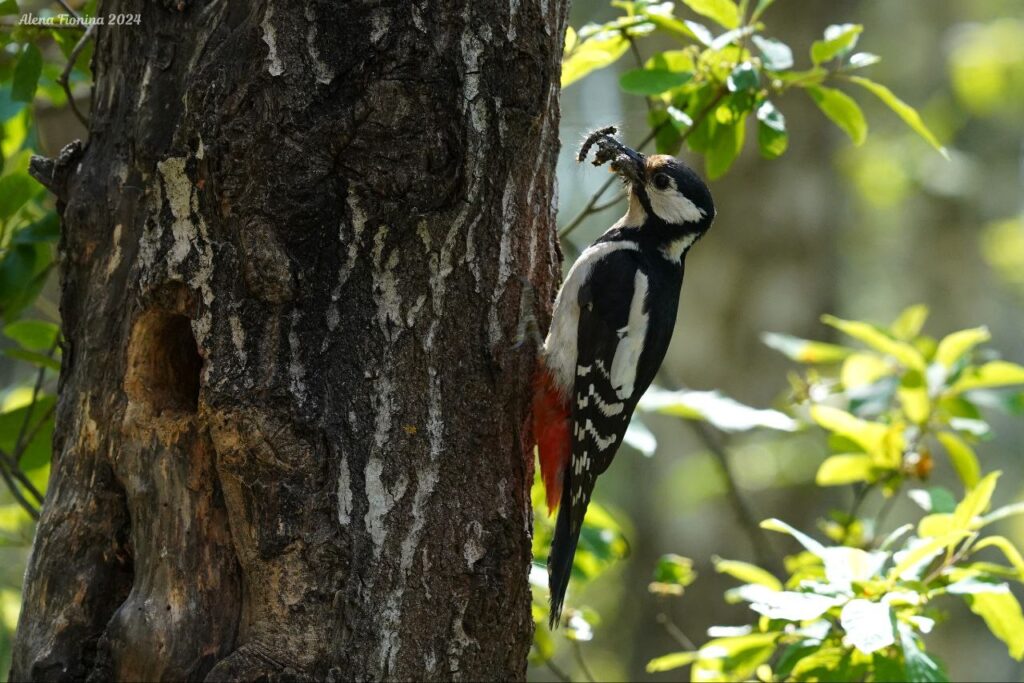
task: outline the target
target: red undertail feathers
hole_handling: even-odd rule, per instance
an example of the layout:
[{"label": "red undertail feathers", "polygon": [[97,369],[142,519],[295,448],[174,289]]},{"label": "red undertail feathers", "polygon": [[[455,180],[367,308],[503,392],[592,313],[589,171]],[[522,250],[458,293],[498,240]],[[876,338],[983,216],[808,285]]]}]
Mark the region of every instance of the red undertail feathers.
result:
[{"label": "red undertail feathers", "polygon": [[549,514],[558,507],[563,487],[563,476],[569,460],[571,443],[570,434],[571,411],[566,401],[558,390],[554,378],[548,369],[541,365],[534,379],[533,414],[534,434],[536,438],[542,477],[546,491],[546,497]]}]

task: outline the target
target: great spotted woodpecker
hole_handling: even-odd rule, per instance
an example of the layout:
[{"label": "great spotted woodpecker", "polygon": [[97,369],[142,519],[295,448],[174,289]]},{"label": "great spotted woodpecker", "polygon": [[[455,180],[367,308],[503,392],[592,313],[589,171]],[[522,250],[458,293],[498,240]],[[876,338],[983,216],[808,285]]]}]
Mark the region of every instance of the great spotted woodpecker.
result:
[{"label": "great spotted woodpecker", "polygon": [[610,161],[612,171],[620,175],[628,188],[628,212],[583,252],[568,273],[555,301],[551,325],[542,349],[533,397],[533,421],[549,514],[561,503],[548,562],[552,629],[558,624],[585,513],[598,475],[608,469],[626,431],[636,405],[653,380],[664,357],[673,332],[687,251],[709,228],[716,213],[709,189],[693,170],[669,155],[644,156],[613,139],[614,127],[592,134],[578,154],[581,162],[596,143],[595,166]]}]

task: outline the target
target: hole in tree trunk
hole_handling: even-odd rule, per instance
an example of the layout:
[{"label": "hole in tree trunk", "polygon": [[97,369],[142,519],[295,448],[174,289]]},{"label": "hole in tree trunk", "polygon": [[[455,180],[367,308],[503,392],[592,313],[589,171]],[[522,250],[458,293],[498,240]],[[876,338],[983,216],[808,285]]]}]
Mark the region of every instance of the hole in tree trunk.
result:
[{"label": "hole in tree trunk", "polygon": [[147,311],[137,320],[132,331],[128,352],[128,366],[125,378],[125,390],[131,399],[145,403],[155,414],[165,410],[193,412],[197,409],[203,360],[200,356],[189,317],[160,309]]}]

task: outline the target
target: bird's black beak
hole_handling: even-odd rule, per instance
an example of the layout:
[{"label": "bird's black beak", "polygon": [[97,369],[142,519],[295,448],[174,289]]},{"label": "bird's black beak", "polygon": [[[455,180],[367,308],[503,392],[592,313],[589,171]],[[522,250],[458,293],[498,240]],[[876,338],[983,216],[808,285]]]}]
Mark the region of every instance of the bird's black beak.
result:
[{"label": "bird's black beak", "polygon": [[625,180],[633,184],[643,184],[645,180],[645,155],[634,150],[622,144],[612,135],[617,131],[613,126],[593,132],[585,141],[578,156],[578,161],[583,162],[592,147],[596,145],[598,149],[594,156],[593,165],[598,166],[610,161],[610,170],[618,174]]}]

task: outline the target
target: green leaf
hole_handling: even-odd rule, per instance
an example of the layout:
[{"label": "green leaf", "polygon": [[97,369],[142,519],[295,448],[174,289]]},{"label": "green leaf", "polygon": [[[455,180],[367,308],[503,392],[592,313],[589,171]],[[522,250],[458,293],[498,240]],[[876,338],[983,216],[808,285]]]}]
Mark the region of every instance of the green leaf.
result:
[{"label": "green leaf", "polygon": [[963,595],[970,610],[983,619],[991,632],[1007,646],[1010,656],[1020,662],[1024,657],[1024,616],[1019,603],[1012,593],[1008,591],[999,593],[989,592]]},{"label": "green leaf", "polygon": [[791,68],[794,64],[793,54],[791,48],[786,44],[778,40],[771,38],[766,38],[759,35],[754,35],[751,40],[761,52],[763,59],[763,64],[766,69],[774,71],[781,71]]},{"label": "green leaf", "polygon": [[891,581],[899,578],[903,580],[913,580],[919,578],[928,563],[937,555],[947,548],[955,545],[969,534],[965,531],[953,531],[931,538],[921,539],[913,544],[905,551],[895,554],[894,559],[896,563],[889,571],[888,577]]},{"label": "green leaf", "polygon": [[675,37],[701,42],[701,38],[684,22],[670,16],[648,13],[646,13],[647,18],[658,28]]},{"label": "green leaf", "polygon": [[577,46],[569,56],[563,59],[561,82],[561,87],[565,88],[595,70],[603,68],[617,61],[628,49],[628,40],[618,32],[613,34],[602,34],[584,41]]},{"label": "green leaf", "polygon": [[906,675],[907,680],[917,683],[948,683],[948,677],[942,667],[921,648],[911,626],[904,622],[899,622],[897,627],[900,637],[900,644],[903,651]]},{"label": "green leaf", "polygon": [[667,583],[688,586],[696,580],[697,576],[693,569],[693,563],[691,559],[673,554],[666,554],[660,558],[654,572],[654,580],[661,583]]},{"label": "green leaf", "polygon": [[824,33],[824,40],[815,41],[812,45],[811,50],[812,61],[816,66],[848,52],[854,47],[860,34],[864,27],[857,24],[843,24],[828,26]]},{"label": "green leaf", "polygon": [[957,394],[974,389],[1017,385],[1024,384],[1024,367],[1016,364],[1004,361],[992,361],[979,367],[969,368],[965,371],[950,389],[951,394]]},{"label": "green leaf", "polygon": [[919,304],[905,308],[889,328],[894,338],[904,341],[910,341],[917,337],[927,319],[929,312],[928,306]]},{"label": "green leaf", "polygon": [[45,216],[29,225],[14,232],[12,239],[13,244],[51,243],[59,240],[60,228],[60,221],[55,211],[49,211]]},{"label": "green leaf", "polygon": [[820,426],[833,433],[846,438],[863,448],[867,453],[877,453],[883,451],[885,447],[885,441],[889,428],[885,425],[860,419],[842,410],[825,405],[816,405],[810,408],[811,418]]},{"label": "green leaf", "polygon": [[850,76],[849,80],[867,89],[875,95],[893,111],[910,127],[937,150],[948,160],[950,156],[944,146],[939,143],[937,139],[924,123],[917,111],[894,95],[890,89],[885,86],[865,78],[857,76]]},{"label": "green leaf", "polygon": [[806,550],[819,557],[823,557],[825,548],[822,544],[810,537],[782,521],[775,518],[771,518],[761,522],[760,527],[767,530],[788,534],[798,541]]},{"label": "green leaf", "polygon": [[[1014,545],[1007,539],[1002,536],[987,536],[975,544],[971,550],[972,554],[989,547],[996,547],[1001,551],[1017,573],[1018,580],[1024,580],[1024,558]],[[984,519],[980,522],[984,524]]]},{"label": "green leaf", "polygon": [[31,351],[47,351],[53,347],[59,333],[58,326],[49,322],[37,320],[19,320],[5,326],[3,330],[5,335],[15,341],[22,347]]},{"label": "green leaf", "polygon": [[739,25],[740,19],[737,4],[731,0],[683,0],[684,4],[691,8],[694,12],[711,19],[726,29],[734,29]]},{"label": "green leaf", "polygon": [[916,348],[908,343],[893,339],[870,324],[858,321],[849,321],[840,319],[830,315],[824,315],[821,320],[827,324],[881,352],[893,357],[903,365],[908,368],[924,372],[925,368],[924,358]]},{"label": "green leaf", "polygon": [[0,16],[18,15],[19,9],[16,0],[3,0],[0,4]]},{"label": "green leaf", "polygon": [[842,346],[807,340],[784,334],[766,332],[761,335],[761,340],[769,347],[800,363],[817,364],[826,364],[838,362],[850,355],[852,350]]},{"label": "green leaf", "polygon": [[887,604],[873,602],[863,599],[853,599],[843,607],[840,616],[840,622],[848,640],[855,648],[866,655],[891,645],[895,642],[891,610]]},{"label": "green leaf", "polygon": [[745,131],[744,120],[745,114],[737,121],[725,124],[714,121],[711,135],[710,148],[705,157],[705,170],[710,180],[714,180],[725,174],[738,156],[743,146]]},{"label": "green leaf", "polygon": [[698,683],[718,682],[724,680],[745,680],[752,676],[757,667],[769,659],[775,651],[776,641],[780,638],[780,633],[755,633],[740,636],[712,639],[698,651],[699,657],[694,663],[691,672],[691,682]]},{"label": "green leaf", "polygon": [[11,358],[27,362],[37,367],[51,369],[55,371],[59,371],[61,366],[59,361],[47,355],[41,353],[19,349],[5,349],[3,354]]},{"label": "green leaf", "polygon": [[752,90],[757,88],[759,84],[759,76],[756,68],[751,62],[743,62],[735,67],[731,72],[727,80],[727,87],[730,92],[735,92]]},{"label": "green leaf", "polygon": [[42,57],[40,51],[35,45],[30,43],[25,46],[15,66],[11,88],[11,100],[17,102],[31,102],[34,97],[42,70]]},{"label": "green leaf", "polygon": [[0,177],[0,220],[7,219],[13,216],[40,191],[40,186],[26,173],[19,172]]},{"label": "green leaf", "polygon": [[677,652],[655,658],[649,661],[646,666],[647,673],[655,673],[673,670],[693,663],[699,656],[699,651],[691,652]]},{"label": "green leaf", "polygon": [[649,96],[658,95],[667,91],[685,84],[691,80],[693,74],[684,72],[677,72],[659,69],[634,69],[623,74],[620,78],[620,87],[626,92],[633,94]]},{"label": "green leaf", "polygon": [[935,355],[935,361],[949,369],[965,354],[979,344],[987,342],[991,339],[991,335],[987,327],[982,326],[974,328],[957,331],[945,337],[939,342]]},{"label": "green leaf", "polygon": [[870,455],[858,454],[842,454],[830,456],[820,466],[817,472],[815,481],[818,486],[834,486],[845,485],[860,482],[871,482],[875,480],[873,459]]},{"label": "green leaf", "polygon": [[974,522],[975,518],[981,516],[989,507],[996,484],[1001,472],[996,471],[987,475],[974,487],[969,490],[962,501],[956,506],[951,523],[952,531],[969,531],[975,528]]},{"label": "green leaf", "polygon": [[748,430],[761,427],[783,431],[793,431],[798,427],[797,423],[783,413],[773,410],[760,410],[742,404],[715,391],[697,391],[689,390],[669,391],[656,387],[651,387],[641,399],[638,406],[643,412],[653,412],[687,418],[705,420],[722,430],[731,432]]},{"label": "green leaf", "polygon": [[931,405],[926,384],[922,373],[917,370],[908,370],[902,378],[897,393],[900,404],[907,419],[916,424],[924,424],[931,415]]},{"label": "green leaf", "polygon": [[951,462],[966,490],[974,488],[980,480],[980,466],[974,450],[954,432],[941,432],[936,435],[946,451]]},{"label": "green leaf", "polygon": [[713,555],[712,560],[716,571],[731,576],[744,583],[760,585],[776,591],[782,590],[782,583],[769,572],[755,565],[740,561],[726,560]]},{"label": "green leaf", "polygon": [[860,108],[852,98],[837,89],[812,85],[805,89],[823,113],[847,134],[855,145],[861,145],[866,138],[868,129],[866,121]]}]

